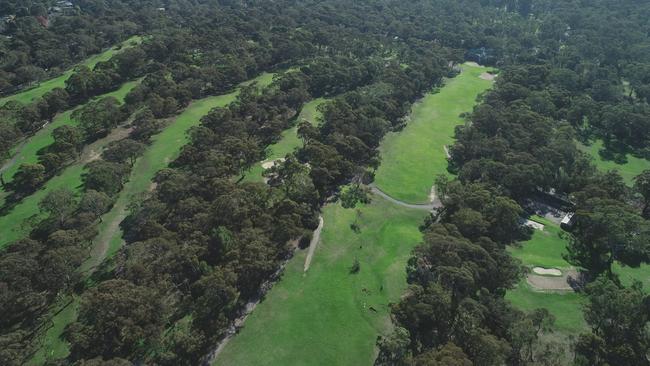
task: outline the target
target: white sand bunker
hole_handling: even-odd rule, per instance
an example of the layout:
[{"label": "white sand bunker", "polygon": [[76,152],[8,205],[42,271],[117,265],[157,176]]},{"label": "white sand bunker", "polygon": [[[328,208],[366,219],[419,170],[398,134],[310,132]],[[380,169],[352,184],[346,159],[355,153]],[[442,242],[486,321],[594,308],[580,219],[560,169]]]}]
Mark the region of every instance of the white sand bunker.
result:
[{"label": "white sand bunker", "polygon": [[543,231],[545,226],[543,224],[530,220],[526,220],[524,224],[524,225],[532,228],[538,230]]},{"label": "white sand bunker", "polygon": [[493,74],[487,72],[483,72],[479,77],[484,80],[485,80],[493,81],[497,75]]},{"label": "white sand bunker", "polygon": [[281,158],[275,160],[263,162],[261,164],[264,169],[269,169],[275,166],[275,165],[285,161],[285,158]]},{"label": "white sand bunker", "polygon": [[562,272],[558,269],[554,268],[549,269],[540,267],[534,267],[533,270],[534,273],[540,275],[541,275],[562,276]]},{"label": "white sand bunker", "polygon": [[477,63],[475,62],[471,62],[472,61],[464,63],[469,66],[475,67],[479,67],[481,66]]}]

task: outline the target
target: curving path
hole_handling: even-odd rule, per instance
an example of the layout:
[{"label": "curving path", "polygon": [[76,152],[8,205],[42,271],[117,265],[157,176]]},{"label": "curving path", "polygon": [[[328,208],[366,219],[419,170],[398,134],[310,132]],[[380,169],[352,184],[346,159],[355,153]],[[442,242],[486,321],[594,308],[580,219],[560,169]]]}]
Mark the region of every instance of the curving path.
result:
[{"label": "curving path", "polygon": [[433,193],[431,202],[427,204],[412,204],[401,201],[394,198],[390,196],[377,187],[373,184],[370,184],[371,191],[376,194],[390,202],[403,207],[420,210],[432,211],[436,208],[442,207],[441,202],[437,199]]}]

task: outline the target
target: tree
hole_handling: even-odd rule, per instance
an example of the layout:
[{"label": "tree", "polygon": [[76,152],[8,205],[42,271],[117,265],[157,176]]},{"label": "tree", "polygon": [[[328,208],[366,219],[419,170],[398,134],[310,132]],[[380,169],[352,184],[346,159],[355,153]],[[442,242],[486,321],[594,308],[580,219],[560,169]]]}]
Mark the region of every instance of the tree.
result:
[{"label": "tree", "polygon": [[344,190],[341,195],[341,203],[344,208],[354,208],[358,203],[367,204],[371,202],[370,194],[370,190],[368,187],[362,186],[358,184],[353,184],[353,185]]},{"label": "tree", "polygon": [[82,297],[81,304],[77,321],[69,325],[65,331],[65,337],[71,343],[70,358],[76,360],[100,356],[107,360],[117,357],[134,359],[142,356],[155,338],[161,331],[165,321],[165,314],[163,304],[153,288],[138,286],[123,280],[108,280],[85,292]]},{"label": "tree", "polygon": [[107,212],[112,203],[112,201],[110,197],[104,193],[93,190],[87,190],[83,196],[79,205],[79,210],[83,212],[87,212],[92,214],[95,218],[99,218],[100,222],[102,222],[101,215]]},{"label": "tree", "polygon": [[81,176],[86,190],[93,190],[105,193],[110,196],[117,194],[121,189],[127,178],[129,171],[128,165],[104,161],[102,160],[98,160],[92,162],[87,165],[87,171]]},{"label": "tree", "polygon": [[132,168],[135,163],[136,159],[144,152],[146,145],[140,142],[127,138],[110,143],[102,155],[105,160],[117,163],[129,163]]},{"label": "tree", "polygon": [[643,201],[642,216],[647,219],[650,219],[650,170],[644,170],[641,174],[635,177],[634,182],[634,187],[637,192],[643,197]]},{"label": "tree", "polygon": [[415,366],[472,366],[473,362],[468,357],[463,350],[463,349],[450,342],[439,348],[429,350],[415,357],[412,364]]},{"label": "tree", "polygon": [[13,178],[11,185],[12,189],[15,191],[23,194],[32,192],[42,185],[45,180],[45,167],[40,164],[32,164],[23,163],[19,167]]},{"label": "tree", "polygon": [[616,365],[627,366],[646,365],[650,364],[647,353],[650,348],[650,334],[648,330],[650,325],[650,296],[644,292],[640,282],[636,282],[630,287],[623,287],[604,277],[602,277],[587,286],[586,293],[588,301],[585,307],[585,319],[592,329],[591,334],[582,334],[576,344],[576,359],[578,365]]},{"label": "tree", "polygon": [[49,192],[39,203],[39,207],[41,211],[47,213],[56,220],[59,224],[63,224],[66,219],[76,208],[77,204],[75,196],[73,192],[66,188],[61,188]]},{"label": "tree", "polygon": [[605,272],[610,278],[614,277],[611,266],[616,260],[626,265],[637,267],[642,263],[650,262],[650,224],[642,218],[631,208],[622,202],[606,199],[595,198],[587,201],[586,206],[578,209],[575,215],[575,224],[572,230],[570,239],[565,258],[572,264],[590,270],[595,276]]},{"label": "tree", "polygon": [[71,117],[79,122],[79,127],[83,130],[85,138],[90,140],[94,140],[108,133],[123,120],[123,116],[120,110],[118,100],[113,97],[106,97],[96,101],[88,103],[83,107],[74,111]]}]

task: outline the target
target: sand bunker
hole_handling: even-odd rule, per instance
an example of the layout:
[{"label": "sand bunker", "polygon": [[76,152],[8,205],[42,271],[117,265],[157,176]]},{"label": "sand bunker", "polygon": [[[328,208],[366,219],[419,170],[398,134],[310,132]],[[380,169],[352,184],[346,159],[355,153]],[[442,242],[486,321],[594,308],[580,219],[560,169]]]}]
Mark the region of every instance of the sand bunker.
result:
[{"label": "sand bunker", "polygon": [[480,65],[478,63],[474,62],[466,62],[466,65],[476,67],[480,67]]},{"label": "sand bunker", "polygon": [[535,274],[544,275],[558,276],[562,276],[562,272],[558,269],[554,268],[548,269],[540,267],[535,267],[534,266],[533,271]]},{"label": "sand bunker", "polygon": [[532,228],[538,230],[543,231],[545,226],[543,224],[530,220],[526,220],[524,224],[524,225]]},{"label": "sand bunker", "polygon": [[[581,281],[580,275],[574,268],[568,269],[561,273],[558,269],[551,269],[551,271],[558,271],[553,275],[549,276],[547,271],[549,270],[539,267],[533,269],[533,273],[528,274],[527,279],[527,283],[536,290],[549,291],[573,291],[572,283],[575,285]],[[545,275],[536,274],[540,268]],[[561,275],[556,275],[559,271]]]},{"label": "sand bunker", "polygon": [[493,81],[497,75],[493,74],[487,72],[483,72],[479,77],[484,80],[485,80]]},{"label": "sand bunker", "polygon": [[268,161],[261,163],[262,167],[266,170],[271,168],[277,164],[285,161],[285,159],[284,158],[280,158],[272,161]]}]

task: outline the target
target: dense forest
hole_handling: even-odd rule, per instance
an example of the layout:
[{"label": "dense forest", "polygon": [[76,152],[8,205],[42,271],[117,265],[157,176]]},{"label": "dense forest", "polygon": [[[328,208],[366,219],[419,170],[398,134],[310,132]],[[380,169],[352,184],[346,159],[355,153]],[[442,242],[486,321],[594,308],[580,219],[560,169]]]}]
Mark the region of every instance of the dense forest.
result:
[{"label": "dense forest", "polygon": [[[386,133],[402,130],[414,102],[458,73],[457,65],[468,59],[499,68],[498,81],[456,131],[448,165],[455,178],[438,177],[435,187],[443,206],[422,223],[423,242],[412,252],[406,271],[410,289],[391,309],[394,331],[378,339],[377,365],[649,365],[650,296],[640,283],[625,286],[611,268],[617,262],[634,268],[650,260],[650,169],[628,186],[616,171],[599,172],[576,142],[603,140],[602,156],[621,162],[628,156],[650,159],[650,4],[633,0],[510,0],[324,1],[136,0],[10,1],[0,3],[0,90],[6,97],[72,70],[65,84],[28,103],[10,101],[0,106],[0,158],[9,160],[15,148],[66,111],[76,123],[54,128],[51,143],[38,152],[38,162],[21,164],[14,175],[1,180],[5,192],[2,216],[78,160],[85,147],[107,136],[119,126],[129,126],[127,136],[107,144],[99,158],[86,162],[79,193],[70,187],[50,191],[40,202],[29,233],[0,250],[0,365],[22,365],[36,353],[39,339],[61,300],[72,294],[81,298],[78,315],[62,332],[71,349],[67,358],[48,362],[53,365],[198,365],[229,331],[248,303],[263,296],[267,286],[298,247],[309,241],[324,203],[341,199],[348,208],[369,200],[367,187],[380,163],[379,145]],[[575,224],[569,230],[568,262],[586,271],[580,291],[586,295],[584,315],[590,329],[567,344],[546,338],[555,319],[543,308],[527,313],[512,306],[504,297],[525,275],[522,265],[506,250],[532,234],[520,221],[530,214],[530,200],[552,191],[573,204]],[[132,202],[121,225],[125,246],[88,275],[82,270],[106,213],[113,207],[136,162],[156,135],[194,101],[239,90],[236,100],[203,116],[177,158],[156,174],[151,191]],[[244,180],[249,169],[266,158],[267,150],[288,129],[296,126],[303,146],[265,173],[269,184]],[[80,64],[84,59],[134,36],[142,38],[91,68]],[[327,96],[318,126],[297,119],[307,101]],[[106,94],[129,82],[138,82],[121,101]],[[276,73],[270,86],[244,83],[264,72]]]}]

